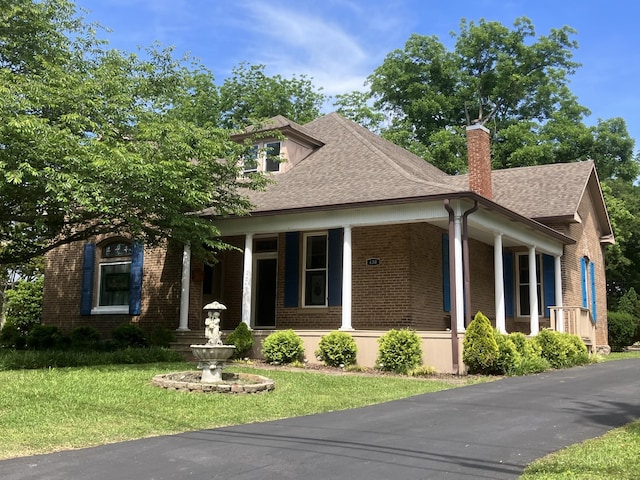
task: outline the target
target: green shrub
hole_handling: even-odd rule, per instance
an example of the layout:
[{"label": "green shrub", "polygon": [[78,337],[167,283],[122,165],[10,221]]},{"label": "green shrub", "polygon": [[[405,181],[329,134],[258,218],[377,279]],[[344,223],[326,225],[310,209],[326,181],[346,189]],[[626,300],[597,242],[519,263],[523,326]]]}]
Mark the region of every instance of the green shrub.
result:
[{"label": "green shrub", "polygon": [[151,331],[149,337],[149,345],[159,347],[168,348],[171,343],[175,341],[175,335],[173,331],[167,328],[159,326],[155,326]]},{"label": "green shrub", "polygon": [[332,367],[344,367],[355,363],[357,354],[357,345],[351,335],[346,332],[334,331],[322,337],[319,343],[319,347],[315,354],[317,359]]},{"label": "green shrub", "polygon": [[133,348],[143,348],[148,346],[148,341],[145,334],[138,326],[130,324],[123,324],[112,331],[112,339],[118,349]]},{"label": "green shrub", "polygon": [[539,345],[535,342],[533,338],[529,338],[524,334],[520,332],[513,332],[508,335],[509,339],[513,342],[521,357],[540,357],[541,353],[541,349]]},{"label": "green shrub", "polygon": [[43,325],[35,325],[31,330],[27,336],[27,348],[34,350],[63,350],[69,347],[71,342],[69,337],[65,336],[57,326]]},{"label": "green shrub", "polygon": [[566,333],[562,333],[546,329],[543,329],[535,338],[536,342],[540,345],[542,351],[541,356],[547,360],[552,368],[566,368],[578,365],[589,363],[589,357],[586,347],[582,341],[578,336]]},{"label": "green shrub", "polygon": [[44,276],[32,281],[20,280],[15,284],[13,288],[7,291],[5,296],[6,308],[5,319],[7,324],[15,326],[26,335],[35,325],[41,324],[42,314],[42,309]]},{"label": "green shrub", "polygon": [[95,328],[88,326],[82,326],[75,329],[71,332],[71,349],[78,351],[85,351],[98,350],[100,346],[101,337],[99,332]]},{"label": "green shrub", "polygon": [[615,312],[610,311],[607,315],[608,319],[608,342],[613,352],[619,352],[623,351],[625,347],[631,345],[635,338],[637,326],[635,321],[631,313],[621,311]]},{"label": "green shrub", "polygon": [[285,330],[272,333],[264,339],[262,347],[262,355],[269,363],[286,364],[301,360],[304,353],[304,347],[301,338],[292,330]]},{"label": "green shrub", "polygon": [[467,366],[472,374],[487,374],[495,372],[496,364],[500,351],[493,332],[494,330],[488,318],[479,311],[475,316],[473,321],[467,327],[463,344],[463,361]]},{"label": "green shrub", "polygon": [[512,340],[506,335],[494,329],[494,336],[498,349],[498,356],[494,365],[493,373],[505,375],[512,375],[521,361],[521,356]]},{"label": "green shrub", "polygon": [[377,363],[380,369],[403,374],[407,374],[412,370],[421,364],[422,358],[421,339],[414,331],[406,329],[399,330],[391,329],[377,340],[379,345]]},{"label": "green shrub", "polygon": [[424,365],[419,367],[415,368],[409,372],[410,375],[416,377],[426,377],[435,375],[437,373],[435,368],[431,366],[428,366]]},{"label": "green shrub", "polygon": [[545,359],[538,355],[533,355],[529,356],[521,356],[520,361],[514,368],[510,374],[510,375],[519,376],[532,374],[536,373],[540,373],[551,369],[549,362]]},{"label": "green shrub", "polygon": [[253,339],[253,334],[245,322],[240,322],[233,332],[230,333],[226,341],[227,344],[233,344],[235,347],[234,358],[243,358],[246,353],[252,348],[254,340]]},{"label": "green shrub", "polygon": [[21,332],[15,325],[5,324],[3,328],[0,331],[0,348],[13,349],[22,349],[26,348],[26,335]]}]

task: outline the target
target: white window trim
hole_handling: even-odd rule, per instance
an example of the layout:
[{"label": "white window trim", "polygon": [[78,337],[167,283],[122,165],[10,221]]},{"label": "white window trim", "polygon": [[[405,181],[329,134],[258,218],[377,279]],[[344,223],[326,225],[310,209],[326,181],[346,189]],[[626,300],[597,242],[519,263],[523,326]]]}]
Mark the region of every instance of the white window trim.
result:
[{"label": "white window trim", "polygon": [[[528,257],[529,256],[528,252],[516,252],[515,265],[515,274],[516,282],[515,289],[516,311],[516,318],[530,319],[531,314],[521,314],[520,288],[522,284],[520,277],[520,257]],[[537,276],[539,279],[539,291],[540,293],[538,299],[538,314],[540,317],[544,317],[545,310],[544,305],[544,292],[542,262],[542,254],[536,252],[536,258]],[[528,276],[525,280],[524,284],[528,286],[529,284],[529,280]]]},{"label": "white window trim", "polygon": [[[303,247],[302,270],[302,294],[301,303],[303,308],[327,308],[328,304],[328,262],[329,258],[328,245],[328,231],[319,231],[317,232],[308,232],[303,234]],[[325,270],[325,278],[324,305],[306,305],[306,276],[307,271],[320,271]],[[324,269],[313,269],[307,270],[306,266],[307,264],[307,237],[324,236],[326,240],[326,247],[325,258],[326,260]]]},{"label": "white window trim", "polygon": [[[280,166],[283,160],[283,148],[284,144],[283,141],[277,140],[266,140],[255,143],[252,148],[257,148],[256,164],[255,168],[244,168],[243,164],[243,174],[258,172],[273,173],[279,173],[281,169]],[[267,165],[266,152],[269,144],[280,144],[280,150],[279,155],[280,161],[278,164],[278,170],[268,171],[266,169]]]},{"label": "white window trim", "polygon": [[102,278],[102,270],[103,266],[123,265],[127,264],[131,266],[132,262],[130,259],[126,261],[115,261],[111,262],[107,261],[102,261],[98,263],[98,275],[97,279],[96,302],[96,306],[92,310],[92,314],[129,313],[129,305],[114,305],[106,306],[100,305],[101,286]]}]

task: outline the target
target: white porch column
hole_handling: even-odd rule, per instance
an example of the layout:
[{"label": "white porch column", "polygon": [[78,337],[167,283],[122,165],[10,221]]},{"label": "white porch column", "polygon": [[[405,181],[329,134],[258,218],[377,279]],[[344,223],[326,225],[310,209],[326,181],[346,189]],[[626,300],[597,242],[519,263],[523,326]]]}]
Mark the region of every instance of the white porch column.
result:
[{"label": "white porch column", "polygon": [[353,330],[351,320],[352,322],[352,251],[351,228],[350,226],[345,226],[343,232],[343,259],[342,282],[342,324],[339,330]]},{"label": "white porch column", "polygon": [[454,278],[456,294],[456,318],[457,332],[460,333],[465,332],[464,317],[464,293],[463,270],[462,242],[461,221],[461,217],[457,214],[454,218],[454,256],[455,278]]},{"label": "white porch column", "polygon": [[[555,306],[563,307],[562,288],[561,255],[555,255],[554,258],[555,291]],[[562,309],[558,309],[556,317],[556,330],[560,332],[564,332],[564,313]]]},{"label": "white porch column", "polygon": [[539,333],[538,301],[537,284],[537,271],[536,250],[535,246],[530,246],[529,249],[528,261],[529,265],[529,281],[530,325],[531,335],[533,336]]},{"label": "white porch column", "polygon": [[253,239],[253,234],[246,234],[245,240],[244,257],[243,279],[242,302],[242,321],[250,328],[251,318],[252,285],[252,275],[253,257],[252,253]]},{"label": "white porch column", "polygon": [[494,239],[494,266],[495,300],[496,322],[496,329],[502,333],[506,333],[505,307],[504,288],[503,254],[502,237],[502,233],[496,233]]},{"label": "white porch column", "polygon": [[190,289],[191,252],[191,247],[189,243],[185,243],[183,249],[182,263],[181,280],[180,308],[179,311],[179,322],[178,331],[189,331],[188,325],[188,321]]}]

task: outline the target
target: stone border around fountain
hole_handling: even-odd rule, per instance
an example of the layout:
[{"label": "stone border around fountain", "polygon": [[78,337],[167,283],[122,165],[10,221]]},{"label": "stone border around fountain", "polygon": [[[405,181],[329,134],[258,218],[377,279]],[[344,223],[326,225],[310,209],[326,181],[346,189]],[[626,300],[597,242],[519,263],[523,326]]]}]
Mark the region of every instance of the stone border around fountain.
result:
[{"label": "stone border around fountain", "polygon": [[217,383],[203,383],[199,381],[200,372],[187,371],[156,375],[152,380],[153,385],[170,390],[189,392],[216,393],[232,393],[236,394],[247,393],[258,393],[266,391],[272,391],[275,387],[273,380],[259,375],[240,373],[222,373],[222,381]]}]

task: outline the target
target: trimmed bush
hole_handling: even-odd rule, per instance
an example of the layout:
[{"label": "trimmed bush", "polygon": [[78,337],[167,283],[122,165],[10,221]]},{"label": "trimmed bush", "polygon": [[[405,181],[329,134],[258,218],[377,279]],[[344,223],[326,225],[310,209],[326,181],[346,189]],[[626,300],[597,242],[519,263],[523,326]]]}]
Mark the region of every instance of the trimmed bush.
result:
[{"label": "trimmed bush", "polygon": [[511,375],[524,375],[543,372],[550,369],[551,367],[548,361],[541,357],[541,348],[533,338],[529,338],[521,332],[512,332],[508,336],[520,354],[520,360],[509,373]]},{"label": "trimmed bush", "polygon": [[582,365],[589,362],[589,358],[586,347],[580,338],[575,335],[544,329],[535,337],[535,341],[540,345],[542,351],[541,356],[547,360],[552,368],[566,368],[578,365]]},{"label": "trimmed bush", "polygon": [[27,339],[27,348],[34,350],[63,350],[69,347],[71,342],[69,338],[65,336],[57,326],[43,325],[35,325],[28,334]]},{"label": "trimmed bush", "polygon": [[493,333],[494,330],[488,318],[479,311],[467,328],[463,344],[463,361],[468,368],[470,373],[475,374],[491,373],[495,371],[497,361],[499,354],[499,348]]},{"label": "trimmed bush", "polygon": [[175,335],[173,331],[167,328],[159,326],[155,326],[151,331],[149,337],[149,345],[154,346],[165,348],[169,347],[171,343],[175,341]]},{"label": "trimmed bush", "polygon": [[304,354],[304,348],[302,340],[294,331],[289,329],[272,333],[264,339],[262,347],[262,355],[268,362],[278,364],[287,364],[301,360]]},{"label": "trimmed bush", "polygon": [[148,346],[148,341],[146,335],[140,328],[135,325],[129,324],[123,324],[112,331],[112,339],[116,347],[120,349],[133,348],[143,348]]},{"label": "trimmed bush", "polygon": [[234,358],[241,358],[252,348],[254,340],[253,339],[253,334],[245,322],[240,322],[233,332],[230,333],[226,341],[227,344],[233,344],[235,347]]},{"label": "trimmed bush", "polygon": [[637,326],[632,314],[624,311],[620,311],[616,312],[608,312],[608,342],[613,352],[620,352],[624,350],[624,348],[632,344],[635,338]]},{"label": "trimmed bush", "polygon": [[5,324],[3,328],[0,331],[0,348],[13,349],[22,349],[26,348],[26,336],[14,325],[9,324]]},{"label": "trimmed bush", "polygon": [[516,346],[507,335],[503,334],[496,330],[494,330],[494,336],[498,349],[498,356],[493,369],[493,373],[505,375],[512,375],[521,361],[521,356]]},{"label": "trimmed bush", "polygon": [[101,337],[99,332],[95,328],[88,326],[82,326],[75,329],[71,332],[71,349],[78,351],[91,351],[100,349],[100,345]]},{"label": "trimmed bush", "polygon": [[535,342],[533,338],[529,338],[524,334],[520,332],[513,332],[508,335],[509,339],[513,342],[521,357],[532,357],[530,356],[540,357],[541,353],[541,349],[539,345]]},{"label": "trimmed bush", "polygon": [[357,345],[351,335],[346,332],[334,331],[322,337],[319,343],[319,347],[315,354],[317,359],[325,363],[326,365],[334,367],[347,366],[355,363],[357,354]]},{"label": "trimmed bush", "polygon": [[392,371],[398,373],[407,374],[421,364],[422,358],[421,339],[414,331],[406,329],[398,330],[392,329],[378,339],[379,348],[377,362],[381,370]]}]

